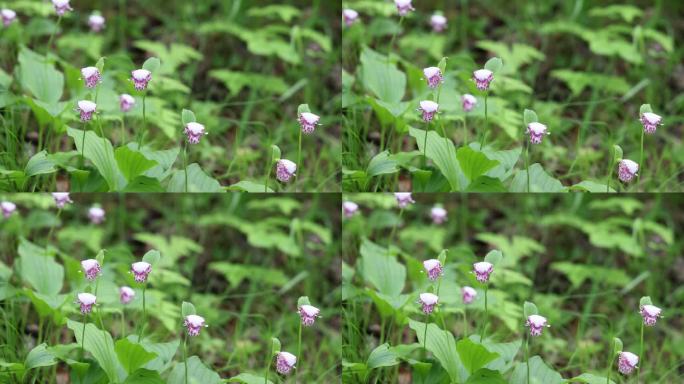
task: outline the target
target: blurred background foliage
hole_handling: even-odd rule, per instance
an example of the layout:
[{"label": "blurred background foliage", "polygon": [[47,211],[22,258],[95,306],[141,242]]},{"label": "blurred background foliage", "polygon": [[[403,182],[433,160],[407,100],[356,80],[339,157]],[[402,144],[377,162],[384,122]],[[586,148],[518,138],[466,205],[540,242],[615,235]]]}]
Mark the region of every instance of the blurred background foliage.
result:
[{"label": "blurred background foliage", "polygon": [[[625,350],[638,353],[640,328],[639,299],[649,295],[665,312],[655,328],[647,328],[642,377],[646,382],[675,383],[684,375],[683,346],[684,271],[683,242],[675,233],[684,223],[681,196],[644,194],[611,198],[581,194],[570,196],[557,195],[413,194],[416,204],[407,207],[401,215],[391,194],[346,194],[344,200],[357,202],[360,207],[358,215],[343,221],[343,305],[344,309],[343,354],[346,382],[355,383],[365,373],[381,382],[443,382],[445,374],[432,376],[434,381],[426,380],[425,363],[437,364],[432,358],[426,362],[408,320],[424,320],[417,301],[418,293],[428,290],[429,282],[423,271],[422,261],[434,258],[444,249],[448,250],[441,286],[440,301],[447,328],[458,339],[463,337],[463,309],[460,288],[465,285],[475,287],[479,294],[475,302],[467,306],[471,336],[484,317],[483,286],[477,283],[472,273],[472,265],[494,249],[502,250],[503,260],[495,267],[489,292],[490,329],[486,346],[502,355],[502,359],[486,367],[510,374],[522,359],[523,301],[533,301],[552,326],[542,336],[533,341],[531,355],[539,354],[548,366],[567,379],[586,373],[605,375],[612,337],[621,337]],[[432,224],[429,209],[440,204],[448,211],[448,220],[442,225]],[[378,352],[382,343],[390,343],[390,351]],[[371,362],[379,356],[384,356],[386,365]],[[616,383],[629,382],[614,375]]]},{"label": "blurred background foliage", "polygon": [[[117,340],[133,332],[141,317],[141,286],[134,283],[129,266],[150,249],[158,249],[162,256],[151,273],[146,295],[148,320],[145,337],[157,347],[168,349],[166,358],[182,365],[181,350],[176,351],[184,331],[180,311],[182,301],[192,302],[209,326],[188,343],[188,356],[197,355],[205,365],[225,379],[241,373],[255,373],[262,376],[269,358],[271,337],[279,337],[285,350],[296,353],[298,325],[297,301],[300,296],[308,296],[312,304],[320,308],[322,318],[304,332],[299,377],[306,382],[330,382],[336,380],[340,357],[339,278],[339,198],[331,195],[260,198],[246,194],[212,195],[72,195],[73,202],[58,216],[51,197],[46,194],[0,194],[0,200],[14,201],[19,213],[0,221],[0,296],[2,321],[6,326],[0,336],[2,366],[9,369],[16,363],[24,363],[28,352],[41,343],[47,343],[47,354],[59,364],[28,370],[26,379],[35,382],[65,382],[67,374],[76,372],[74,334],[65,326],[67,319],[82,321],[74,298],[87,284],[81,272],[80,261],[95,256],[100,249],[106,249],[103,272],[100,278],[98,298],[106,330]],[[136,299],[126,307],[127,328],[122,330],[118,288],[127,284],[137,291]],[[87,217],[88,207],[98,203],[108,213],[102,225],[91,224]],[[49,232],[53,240],[44,250]],[[269,380],[279,381],[273,370]]]}]

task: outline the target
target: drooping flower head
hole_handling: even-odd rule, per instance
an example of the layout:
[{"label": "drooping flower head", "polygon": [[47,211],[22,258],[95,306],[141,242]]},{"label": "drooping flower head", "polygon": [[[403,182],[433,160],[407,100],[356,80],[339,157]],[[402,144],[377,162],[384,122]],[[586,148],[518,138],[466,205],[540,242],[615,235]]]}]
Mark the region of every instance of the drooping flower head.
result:
[{"label": "drooping flower head", "polygon": [[433,281],[437,280],[443,273],[442,266],[439,260],[435,259],[428,259],[423,262],[423,266],[427,274],[429,279]]},{"label": "drooping flower head", "polygon": [[640,313],[643,318],[644,324],[648,326],[654,326],[656,323],[659,316],[660,318],[662,309],[653,305],[643,305],[640,309]]},{"label": "drooping flower head", "polygon": [[418,110],[422,112],[422,118],[424,122],[428,122],[432,121],[433,117],[438,110],[439,106],[436,102],[429,100],[420,101],[420,106]]},{"label": "drooping flower head", "polygon": [[4,201],[0,203],[0,208],[2,211],[3,217],[8,218],[16,211],[16,206],[13,202]]},{"label": "drooping flower head", "polygon": [[187,137],[188,142],[191,144],[198,144],[202,136],[208,134],[205,130],[205,126],[199,123],[195,122],[190,122],[185,126],[184,131]]},{"label": "drooping flower head", "polygon": [[291,370],[295,367],[297,361],[297,357],[289,352],[282,351],[277,354],[276,361],[276,368],[277,372],[284,375],[289,374]]},{"label": "drooping flower head", "polygon": [[621,181],[626,182],[630,182],[638,173],[639,168],[639,164],[631,160],[627,159],[622,159],[618,165],[618,177]]},{"label": "drooping flower head", "polygon": [[80,310],[82,314],[87,314],[91,312],[92,311],[92,307],[96,302],[96,296],[92,294],[88,293],[80,293],[76,296],[78,297],[78,301],[80,305]]},{"label": "drooping flower head", "polygon": [[618,368],[619,372],[625,375],[629,374],[637,367],[639,360],[638,356],[630,352],[623,351],[619,354],[618,361]]},{"label": "drooping flower head", "polygon": [[58,16],[63,16],[67,11],[71,11],[73,10],[70,5],[70,0],[52,0],[52,3],[56,12]]},{"label": "drooping flower head", "polygon": [[97,67],[86,67],[81,69],[81,74],[85,83],[86,88],[92,88],[96,87],[101,80],[101,75]]},{"label": "drooping flower head", "polygon": [[187,329],[188,335],[191,336],[198,336],[202,327],[208,327],[205,324],[205,320],[203,317],[196,315],[187,315],[184,321],[184,325]]},{"label": "drooping flower head", "polygon": [[413,200],[410,192],[397,192],[395,193],[394,193],[397,203],[400,208],[404,208],[410,204],[411,203],[415,203],[415,201]]},{"label": "drooping flower head", "polygon": [[488,88],[492,80],[494,79],[492,71],[485,69],[480,69],[473,72],[473,78],[476,83],[477,88],[482,91],[490,89]]},{"label": "drooping flower head", "polygon": [[641,116],[640,120],[644,128],[645,133],[650,134],[654,133],[656,130],[658,125],[662,125],[662,117],[654,113],[648,112],[644,112]]},{"label": "drooping flower head", "polygon": [[346,218],[347,217],[352,217],[358,210],[358,205],[355,203],[350,201],[347,201],[343,202],[343,212]]},{"label": "drooping flower head", "polygon": [[284,182],[289,182],[291,178],[295,175],[297,169],[297,165],[293,162],[289,160],[285,159],[279,159],[276,165],[276,177],[279,181]]},{"label": "drooping flower head", "polygon": [[462,107],[465,112],[469,112],[477,105],[477,101],[476,97],[470,94],[465,94],[463,95],[462,96]]},{"label": "drooping flower head", "polygon": [[530,336],[540,336],[542,333],[544,327],[551,327],[547,324],[547,320],[545,317],[538,315],[529,315],[525,324],[525,325],[530,328]]},{"label": "drooping flower head", "polygon": [[344,9],[343,12],[343,18],[345,25],[349,27],[358,21],[358,12],[352,9]]},{"label": "drooping flower head", "polygon": [[134,275],[136,282],[142,283],[146,281],[151,270],[151,264],[142,261],[131,264],[131,270]]},{"label": "drooping flower head", "polygon": [[151,82],[152,76],[150,71],[143,69],[139,69],[132,71],[132,79],[134,83],[135,89],[140,91],[146,89],[150,80]]},{"label": "drooping flower head", "polygon": [[429,87],[433,89],[439,86],[439,84],[443,82],[443,78],[441,70],[437,67],[428,67],[423,69],[423,73]]},{"label": "drooping flower head", "polygon": [[51,194],[53,198],[57,207],[60,209],[64,208],[67,203],[73,203],[68,192],[55,192]]},{"label": "drooping flower head", "polygon": [[473,268],[474,272],[478,281],[482,283],[488,282],[490,275],[493,271],[493,265],[488,262],[484,261],[473,264]]},{"label": "drooping flower head", "polygon": [[445,30],[447,26],[447,21],[446,17],[441,14],[435,14],[431,16],[430,20],[430,24],[432,27],[433,31],[439,33]]},{"label": "drooping flower head", "polygon": [[98,206],[94,206],[89,209],[88,213],[88,217],[93,224],[100,224],[105,220],[105,216],[106,214],[103,208],[102,208]]},{"label": "drooping flower head", "polygon": [[97,260],[93,259],[86,259],[81,262],[81,266],[85,275],[86,279],[91,281],[96,279],[95,278],[99,275],[101,271],[100,265]]},{"label": "drooping flower head", "polygon": [[440,206],[436,206],[432,208],[431,207],[430,215],[433,222],[433,223],[437,224],[441,224],[445,222],[447,218],[447,210]]},{"label": "drooping flower head", "polygon": [[134,106],[135,105],[135,101],[134,97],[128,94],[121,94],[120,97],[120,108],[123,113],[130,111]]},{"label": "drooping flower head", "polygon": [[437,304],[439,299],[438,296],[432,293],[421,293],[419,296],[419,302],[422,306],[422,310],[425,314],[429,314],[433,312],[434,308]]},{"label": "drooping flower head", "polygon": [[304,112],[300,114],[298,121],[301,127],[303,133],[308,134],[313,133],[316,127],[319,123],[320,117],[314,113]]},{"label": "drooping flower head", "polygon": [[547,130],[547,126],[541,123],[537,122],[530,122],[527,127],[527,132],[530,137],[530,143],[537,144],[541,143],[544,136],[550,134]]},{"label": "drooping flower head", "polygon": [[93,114],[96,110],[97,105],[93,102],[88,100],[82,100],[77,102],[77,110],[80,114],[81,121],[86,122],[91,120]]},{"label": "drooping flower head", "polygon": [[16,12],[10,9],[1,9],[0,14],[2,18],[2,22],[5,27],[9,26],[13,22],[16,20]]},{"label": "drooping flower head", "polygon": [[298,312],[301,318],[302,324],[305,326],[310,326],[314,324],[316,318],[320,316],[320,310],[314,306],[308,305],[303,305],[299,307]]},{"label": "drooping flower head", "polygon": [[105,19],[101,14],[97,13],[94,13],[90,15],[88,20],[88,24],[91,30],[92,31],[97,33],[103,30],[105,26]]},{"label": "drooping flower head", "polygon": [[131,288],[127,286],[122,286],[119,291],[120,295],[120,302],[123,304],[127,304],[131,302],[134,299],[135,295],[135,291]]},{"label": "drooping flower head", "polygon": [[477,291],[473,288],[468,286],[464,286],[461,290],[462,296],[462,300],[464,304],[469,304],[473,302],[477,295]]},{"label": "drooping flower head", "polygon": [[401,16],[405,16],[410,11],[411,11],[415,10],[412,5],[412,0],[394,0],[396,6],[399,14]]}]

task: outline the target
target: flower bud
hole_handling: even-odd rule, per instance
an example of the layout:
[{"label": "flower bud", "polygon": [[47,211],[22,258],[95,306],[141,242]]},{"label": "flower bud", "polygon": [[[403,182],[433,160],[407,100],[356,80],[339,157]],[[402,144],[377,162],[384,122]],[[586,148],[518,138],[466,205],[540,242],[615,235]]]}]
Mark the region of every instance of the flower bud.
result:
[{"label": "flower bud", "polygon": [[480,262],[474,264],[473,266],[476,277],[479,282],[484,283],[488,282],[490,275],[493,271],[493,265],[488,262],[484,261]]},{"label": "flower bud", "polygon": [[124,94],[120,95],[120,108],[123,113],[128,112],[133,108],[135,104],[135,100],[131,95],[127,94]]},{"label": "flower bud", "polygon": [[477,291],[473,288],[468,286],[464,286],[461,290],[462,296],[462,300],[464,304],[469,304],[473,302],[477,295]]},{"label": "flower bud", "polygon": [[105,18],[101,15],[97,13],[95,13],[90,15],[88,20],[88,24],[92,32],[99,32],[103,30],[105,26]]},{"label": "flower bud", "polygon": [[635,162],[631,160],[627,159],[622,159],[618,165],[618,177],[621,181],[626,182],[630,182],[637,174],[639,169],[639,165]]},{"label": "flower bud", "polygon": [[127,304],[131,302],[134,299],[135,295],[135,291],[131,288],[127,286],[122,286],[119,291],[120,295],[120,302],[123,304]]},{"label": "flower bud", "polygon": [[492,71],[485,69],[480,69],[473,72],[473,79],[475,80],[477,88],[482,91],[490,89],[488,88],[492,80],[494,79]]},{"label": "flower bud", "polygon": [[462,95],[462,107],[465,112],[469,112],[476,106],[477,102],[477,100],[473,95],[469,94],[466,94]]}]

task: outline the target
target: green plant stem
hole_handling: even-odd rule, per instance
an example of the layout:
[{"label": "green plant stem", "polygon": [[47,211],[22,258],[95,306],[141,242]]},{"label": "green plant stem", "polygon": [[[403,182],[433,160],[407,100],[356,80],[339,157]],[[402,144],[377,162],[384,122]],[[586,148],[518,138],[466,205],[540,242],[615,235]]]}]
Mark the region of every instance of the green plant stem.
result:
[{"label": "green plant stem", "polygon": [[273,341],[272,339],[271,344],[270,352],[268,356],[268,361],[264,376],[265,377],[264,382],[264,384],[268,384],[268,379],[269,375],[274,353],[274,348]]},{"label": "green plant stem", "polygon": [[51,244],[52,240],[52,235],[54,231],[54,229],[58,222],[61,215],[62,209],[63,208],[59,208],[56,217],[56,221],[54,226],[53,224],[50,228],[50,230],[47,237],[47,245]]},{"label": "green plant stem", "polygon": [[184,332],[183,347],[183,358],[184,362],[185,384],[188,384],[188,375],[187,356],[187,333]]},{"label": "green plant stem", "polygon": [[145,295],[146,287],[146,282],[143,286],[142,296],[143,302],[143,316],[141,324],[139,330],[138,338],[138,342],[142,342],[143,331],[145,326],[146,318],[146,299]]},{"label": "green plant stem", "polygon": [[302,131],[303,130],[299,129],[298,147],[297,164],[296,162],[297,171],[295,177],[296,177],[296,181],[294,186],[295,190],[296,193],[297,191],[297,186],[299,183],[299,178],[302,169],[301,164],[302,141]]},{"label": "green plant stem", "polygon": [[85,150],[85,139],[87,128],[87,122],[83,122],[83,130],[82,143],[81,160],[83,163],[84,166],[85,164],[85,158],[84,154]]},{"label": "green plant stem", "polygon": [[55,35],[59,30],[60,25],[61,23],[62,17],[61,14],[58,18],[55,30],[54,30],[50,36],[46,49],[46,58],[47,60],[47,55],[49,52],[51,48],[53,40]]},{"label": "green plant stem", "polygon": [[463,315],[463,322],[464,328],[463,332],[464,334],[464,338],[468,338],[468,334],[467,317],[467,310],[464,306]]},{"label": "green plant stem", "polygon": [[423,162],[422,166],[424,169],[427,165],[427,138],[430,127],[430,123],[429,121],[426,125],[426,129],[424,139],[424,146],[423,144],[424,151]]},{"label": "green plant stem", "polygon": [[526,336],[525,351],[525,358],[527,366],[527,384],[530,384],[530,375],[529,356],[529,340],[530,336],[528,335]]},{"label": "green plant stem", "polygon": [[397,34],[400,32],[404,17],[405,16],[401,16],[399,22],[398,27],[394,34],[392,36],[389,46],[387,56],[387,65],[389,65],[390,61],[390,57],[393,50],[394,43],[396,39]]},{"label": "green plant stem", "polygon": [[387,251],[389,254],[389,251],[390,247],[393,242],[395,234],[397,227],[401,222],[401,220],[403,215],[404,207],[400,209],[399,217],[397,221],[393,227],[391,233],[390,232],[389,242],[387,246]]},{"label": "green plant stem", "polygon": [[610,378],[611,378],[613,362],[615,354],[615,341],[613,338],[611,345],[611,352],[609,356],[609,361],[607,373],[607,377],[606,384],[610,384]]},{"label": "green plant stem", "polygon": [[301,355],[302,327],[302,323],[303,322],[299,321],[298,339],[297,354],[297,367],[295,370],[295,383],[297,383],[297,381],[298,373],[301,367],[301,363],[302,359]]},{"label": "green plant stem", "polygon": [[484,296],[485,300],[485,316],[481,333],[480,341],[483,342],[485,338],[488,319],[488,284],[485,284],[485,292]]},{"label": "green plant stem", "polygon": [[613,144],[612,148],[612,152],[611,156],[609,160],[609,164],[607,172],[606,185],[606,193],[610,193],[610,186],[615,158],[615,148]]},{"label": "green plant stem", "polygon": [[125,333],[125,310],[126,309],[122,308],[121,315],[121,335],[122,339]]},{"label": "green plant stem", "polygon": [[271,149],[271,152],[270,159],[268,163],[268,167],[264,183],[264,193],[268,192],[268,184],[270,179],[270,175],[273,167],[273,160],[274,162],[273,156],[273,152]]},{"label": "green plant stem", "polygon": [[637,384],[641,383],[640,382],[640,376],[641,370],[644,365],[644,346],[643,348],[644,342],[644,323],[642,320],[641,324],[640,337],[640,344],[639,361],[639,365],[637,369]]},{"label": "green plant stem", "polygon": [[429,314],[426,313],[425,317],[425,321],[424,338],[424,344],[423,346],[426,354],[427,356],[427,350],[426,346],[427,342],[427,331],[429,319]]},{"label": "green plant stem", "polygon": [[644,138],[645,134],[643,129],[641,129],[640,148],[640,155],[639,166],[637,174],[637,181],[636,186],[638,187],[640,183],[640,175],[642,174],[644,167]]},{"label": "green plant stem", "polygon": [[184,179],[184,185],[185,183],[184,190],[186,194],[188,191],[188,183],[187,162],[187,147],[188,143],[186,139],[183,148],[183,166],[185,178]]},{"label": "green plant stem", "polygon": [[468,113],[464,114],[463,125],[464,145],[467,146],[468,144],[468,138],[467,119],[467,114]]},{"label": "green plant stem", "polygon": [[484,105],[485,117],[485,125],[484,130],[481,141],[480,150],[483,150],[485,146],[486,142],[486,137],[489,125],[488,122],[488,95],[489,91],[485,91]]},{"label": "green plant stem", "polygon": [[121,122],[121,138],[120,136],[121,143],[119,144],[124,145],[125,143],[125,139],[126,141],[125,134],[125,116],[123,116]]},{"label": "green plant stem", "polygon": [[85,331],[87,320],[87,313],[84,313],[83,316],[83,323],[82,336],[81,351],[83,356],[85,356],[84,342],[85,340]]},{"label": "green plant stem", "polygon": [[527,177],[527,193],[531,192],[530,191],[530,183],[529,164],[529,149],[530,145],[529,141],[526,145],[525,155],[524,162],[525,160],[525,165]]},{"label": "green plant stem", "polygon": [[138,134],[138,148],[142,150],[144,136],[146,129],[147,126],[146,121],[146,96],[147,92],[145,91],[143,94],[142,104],[143,118],[143,125]]}]

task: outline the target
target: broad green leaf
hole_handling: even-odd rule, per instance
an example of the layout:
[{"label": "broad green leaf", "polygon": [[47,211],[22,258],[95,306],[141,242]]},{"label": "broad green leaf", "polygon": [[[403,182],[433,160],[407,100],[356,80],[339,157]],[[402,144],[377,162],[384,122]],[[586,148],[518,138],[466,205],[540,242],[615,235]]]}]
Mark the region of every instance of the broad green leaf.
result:
[{"label": "broad green leaf", "polygon": [[437,66],[440,70],[443,76],[446,72],[446,68],[448,59],[447,57],[443,57],[439,62]]},{"label": "broad green leaf", "polygon": [[[148,352],[144,347],[127,339],[121,339],[116,342],[114,347],[120,363],[129,375],[157,357],[155,353]],[[86,338],[87,341],[88,334]]]},{"label": "broad green leaf", "polygon": [[491,352],[484,346],[469,339],[461,339],[456,345],[456,349],[460,357],[461,362],[470,374],[472,374],[488,364],[499,356],[498,353]]},{"label": "broad green leaf", "polygon": [[400,363],[395,353],[390,350],[388,342],[375,348],[370,354],[367,360],[366,364],[369,369],[373,369],[381,367],[387,367],[396,365]]},{"label": "broad green leaf", "polygon": [[238,191],[254,193],[262,193],[266,192],[271,193],[275,191],[269,187],[265,187],[265,185],[250,181],[244,180],[237,183],[231,185],[225,188],[231,191]]},{"label": "broad green leaf", "polygon": [[396,161],[391,158],[389,151],[385,150],[372,158],[367,168],[366,173],[369,177],[372,177],[385,174],[390,174],[395,173],[399,171]]},{"label": "broad green leaf", "polygon": [[[198,164],[194,163],[187,166],[187,177],[188,181],[187,186],[187,192],[200,193],[215,193],[224,192],[219,182],[215,179],[209,176],[202,170]],[[166,192],[185,192],[185,170],[176,170],[173,173]]]},{"label": "broad green leaf", "polygon": [[232,288],[237,287],[242,281],[247,280],[259,282],[272,286],[280,287],[286,284],[289,280],[287,276],[279,269],[273,269],[252,265],[236,264],[225,262],[214,262],[209,264],[209,268],[223,274],[226,279]]},{"label": "broad green leaf", "polygon": [[252,90],[274,95],[281,95],[287,92],[289,88],[288,84],[280,77],[276,76],[271,76],[261,73],[240,72],[227,70],[213,70],[209,72],[209,76],[217,79],[221,81],[232,95],[238,95],[243,89],[248,88]]},{"label": "broad green leaf", "polygon": [[615,381],[611,380],[609,382],[605,376],[600,376],[588,373],[584,373],[579,376],[570,379],[570,383],[575,383],[598,384],[615,384]]},{"label": "broad green leaf", "polygon": [[125,146],[116,149],[114,155],[119,169],[123,175],[129,182],[134,180],[150,169],[157,165],[157,161],[150,160],[141,153],[133,150]]},{"label": "broad green leaf", "polygon": [[507,189],[503,183],[497,178],[486,176],[480,176],[467,185],[466,192],[486,193],[507,192]]},{"label": "broad green leaf", "polygon": [[[92,130],[85,132],[85,157],[93,163],[99,172],[106,181],[109,187],[110,191],[116,191],[120,186],[123,176],[119,170],[112,146],[109,140],[99,137]],[[74,141],[79,155],[82,151],[82,147],[84,131],[68,127],[67,133]]]},{"label": "broad green leaf", "polygon": [[[562,376],[557,372],[547,366],[539,356],[534,356],[529,359],[530,373],[530,384],[561,384],[564,382]],[[526,362],[518,362],[510,379],[510,384],[527,384],[527,366]]]},{"label": "broad green leaf", "polygon": [[56,356],[51,352],[47,350],[47,343],[42,343],[31,350],[28,354],[24,362],[24,365],[27,370],[35,368],[42,367],[51,366],[57,364]]},{"label": "broad green leaf", "polygon": [[57,171],[55,162],[48,158],[47,152],[48,151],[44,150],[37,153],[31,157],[25,167],[24,172],[28,178],[29,177],[39,175],[52,173]]},{"label": "broad green leaf", "polygon": [[473,181],[498,165],[499,161],[489,159],[484,153],[476,151],[467,146],[465,146],[458,149],[456,156],[459,162],[460,168],[469,181]]},{"label": "broad green leaf", "polygon": [[182,303],[181,310],[181,316],[184,318],[190,315],[196,315],[196,311],[195,307],[192,303],[183,301]]},{"label": "broad green leaf", "polygon": [[640,306],[649,305],[653,305],[652,301],[650,297],[651,296],[643,296],[640,300]]},{"label": "broad green leaf", "polygon": [[152,265],[153,266],[158,262],[160,261],[161,255],[160,251],[156,250],[157,249],[153,249],[146,252],[143,256],[142,261],[146,262]]},{"label": "broad green leaf", "polygon": [[184,109],[183,108],[181,116],[181,120],[183,125],[184,126],[191,122],[196,122],[196,117],[192,110]]},{"label": "broad green leaf", "polygon": [[608,94],[623,95],[630,90],[630,86],[623,77],[616,76],[612,76],[602,73],[597,73],[577,72],[570,70],[555,70],[551,72],[551,76],[561,80],[566,83],[574,96],[580,95],[585,88],[598,88],[603,92]]},{"label": "broad green leaf", "polygon": [[95,66],[102,75],[104,73],[105,59],[104,57],[100,57],[96,63]]},{"label": "broad green leaf", "polygon": [[281,149],[276,145],[272,145],[271,147],[271,151],[272,161],[275,162],[281,159]]},{"label": "broad green leaf", "polygon": [[499,58],[497,57],[493,57],[488,60],[485,64],[484,68],[489,70],[495,73],[502,69],[503,64],[503,61]]},{"label": "broad green leaf", "polygon": [[[188,358],[187,362],[188,384],[220,384],[222,381],[218,374],[205,366],[197,356],[193,356]],[[183,362],[176,362],[167,380],[167,384],[186,384],[185,377],[185,367]]]},{"label": "broad green leaf", "polygon": [[153,73],[157,71],[161,65],[161,63],[159,59],[155,57],[149,57],[143,64],[142,68],[149,71]]},{"label": "broad green leaf", "polygon": [[266,379],[262,376],[258,376],[253,374],[247,373],[242,373],[238,375],[227,379],[228,384],[229,383],[255,384],[274,384],[271,380],[266,381]]},{"label": "broad green leaf", "polygon": [[616,287],[622,287],[629,283],[631,279],[622,269],[605,267],[594,265],[575,264],[570,262],[556,262],[551,264],[551,268],[561,272],[566,275],[575,289],[579,288],[585,280],[594,280],[603,282],[604,284]]},{"label": "broad green leaf", "polygon": [[398,297],[403,290],[406,278],[406,267],[397,261],[396,257],[392,256],[383,248],[373,243],[368,240],[364,240],[360,248],[361,258],[360,263],[362,274],[366,280],[372,285],[381,293],[391,297]]},{"label": "broad green leaf", "polygon": [[81,339],[84,325],[82,323],[70,320],[67,320],[67,327],[73,331],[78,344],[84,343],[85,350],[91,353],[100,366],[105,372],[111,382],[120,382],[119,372],[123,371],[123,367],[119,363],[112,338],[108,331],[98,329],[92,322],[85,325],[85,342]]},{"label": "broad green leaf", "polygon": [[137,370],[127,377],[123,384],[165,384],[165,381],[163,380],[158,372],[141,368]]},{"label": "broad green leaf", "polygon": [[614,154],[613,158],[613,162],[614,164],[620,161],[623,157],[623,152],[622,148],[618,145],[614,145],[613,148],[613,154]]},{"label": "broad green leaf", "polygon": [[97,254],[95,258],[101,267],[104,265],[105,251],[106,250],[100,250]]},{"label": "broad green leaf", "polygon": [[311,305],[310,301],[308,296],[302,296],[300,297],[299,297],[297,302],[297,306],[300,307],[304,305]]},{"label": "broad green leaf", "polygon": [[585,180],[573,185],[569,189],[573,191],[582,191],[594,193],[612,193],[616,192],[614,188],[610,188],[605,184],[589,180]]},{"label": "broad green leaf", "polygon": [[606,5],[592,8],[589,12],[589,16],[600,17],[620,17],[626,22],[631,24],[636,17],[640,17],[643,13],[643,10],[633,5],[619,4],[614,4],[612,5]]},{"label": "broad green leaf", "polygon": [[640,110],[639,114],[642,115],[645,113],[652,113],[652,110],[650,104],[643,104],[640,106]]},{"label": "broad green leaf", "polygon": [[617,353],[623,351],[623,343],[621,339],[616,337],[613,340],[614,348],[614,352]]},{"label": "broad green leaf", "polygon": [[303,113],[312,113],[308,104],[301,104],[298,106],[297,113],[299,115],[301,115]]},{"label": "broad green leaf", "polygon": [[[427,157],[431,159],[439,169],[449,183],[452,191],[456,191],[460,189],[459,175],[461,172],[456,156],[456,151],[453,142],[440,136],[434,131],[427,132]],[[409,127],[409,134],[416,139],[417,144],[421,153],[424,153],[423,144],[425,140],[426,131]]]},{"label": "broad green leaf", "polygon": [[274,355],[278,354],[281,351],[282,347],[281,343],[279,339],[274,337],[274,338],[271,339],[271,354]]},{"label": "broad green leaf", "polygon": [[390,103],[397,103],[401,101],[404,95],[406,87],[406,75],[402,72],[393,64],[388,61],[386,57],[366,47],[362,52],[360,60],[361,61],[360,72],[362,81],[365,87],[378,98],[383,101]]},{"label": "broad green leaf", "polygon": [[139,176],[129,182],[126,186],[122,191],[124,192],[137,193],[160,193],[165,191],[165,190],[157,179],[145,176]]},{"label": "broad green leaf", "polygon": [[[171,364],[180,344],[180,338],[167,343],[152,343],[145,341],[139,344],[149,352],[154,353],[158,356],[145,365],[144,368],[161,372],[166,370]],[[137,342],[137,335],[129,335],[128,340],[132,342]]]},{"label": "broad green leaf", "polygon": [[532,315],[538,315],[538,311],[537,307],[534,303],[526,301],[524,303],[523,310],[523,314],[525,318],[527,318]]},{"label": "broad green leaf", "polygon": [[492,370],[483,368],[477,371],[469,377],[465,384],[507,384],[507,382],[504,378],[499,372]]},{"label": "broad green leaf", "polygon": [[54,65],[48,62],[45,57],[34,52],[25,47],[21,47],[18,57],[19,67],[19,79],[22,85],[29,90],[32,95],[37,99],[48,104],[56,104],[61,99],[64,87],[64,77],[62,73],[55,69]]},{"label": "broad green leaf", "polygon": [[54,257],[48,256],[44,249],[22,238],[18,247],[19,259],[19,269],[21,278],[31,285],[38,293],[49,296],[57,295],[61,291],[64,279],[64,269],[60,264],[55,261]]},{"label": "broad green leaf", "polygon": [[[529,166],[530,192],[565,192],[566,188],[562,185],[560,181],[552,177],[546,173],[540,164],[536,163]],[[528,172],[524,169],[519,169],[516,173],[510,187],[510,192],[527,192],[527,182]]]},{"label": "broad green leaf", "polygon": [[523,119],[525,126],[526,126],[533,122],[538,122],[538,117],[534,110],[526,109],[524,111],[524,119]]},{"label": "broad green leaf", "polygon": [[442,330],[437,325],[430,323],[427,327],[427,341],[423,340],[426,324],[409,319],[409,326],[416,334],[420,345],[426,344],[426,348],[437,358],[450,377],[452,382],[461,382],[458,368],[463,366],[459,358],[459,354],[457,350],[455,340],[451,332]]}]

